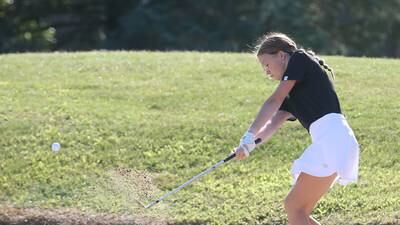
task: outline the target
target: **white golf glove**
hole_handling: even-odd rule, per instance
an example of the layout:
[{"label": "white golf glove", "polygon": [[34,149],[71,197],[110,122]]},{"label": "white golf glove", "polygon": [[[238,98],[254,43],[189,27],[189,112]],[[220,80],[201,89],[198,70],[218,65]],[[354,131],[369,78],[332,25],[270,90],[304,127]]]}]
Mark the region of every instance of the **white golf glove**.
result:
[{"label": "white golf glove", "polygon": [[240,147],[241,147],[248,152],[246,152],[246,156],[247,155],[256,147],[255,140],[254,141],[255,137],[254,134],[248,131],[243,135],[243,136],[240,141]]}]

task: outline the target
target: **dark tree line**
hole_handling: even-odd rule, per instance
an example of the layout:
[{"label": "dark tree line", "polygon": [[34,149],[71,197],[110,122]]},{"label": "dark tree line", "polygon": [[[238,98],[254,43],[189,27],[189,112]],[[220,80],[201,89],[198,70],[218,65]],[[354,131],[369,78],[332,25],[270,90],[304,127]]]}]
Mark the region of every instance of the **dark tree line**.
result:
[{"label": "dark tree line", "polygon": [[165,50],[235,51],[248,51],[251,44],[261,35],[270,31],[278,31],[287,33],[303,46],[325,54],[339,54],[355,56],[377,56],[400,57],[400,0],[387,0],[383,1],[369,0],[255,0],[87,0],[0,0],[0,52],[48,51],[63,50],[73,51],[78,50],[108,49]]}]

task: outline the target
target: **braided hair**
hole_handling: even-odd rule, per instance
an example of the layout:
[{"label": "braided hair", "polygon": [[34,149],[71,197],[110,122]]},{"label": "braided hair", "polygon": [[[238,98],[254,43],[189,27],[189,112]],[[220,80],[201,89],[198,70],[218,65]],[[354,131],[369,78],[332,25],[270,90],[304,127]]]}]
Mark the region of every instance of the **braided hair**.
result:
[{"label": "braided hair", "polygon": [[333,69],[327,64],[326,63],[323,59],[319,58],[312,50],[308,50],[300,49],[302,50],[309,54],[310,55],[314,57],[321,67],[322,67],[326,70],[330,72],[333,79],[335,79],[335,77]]}]

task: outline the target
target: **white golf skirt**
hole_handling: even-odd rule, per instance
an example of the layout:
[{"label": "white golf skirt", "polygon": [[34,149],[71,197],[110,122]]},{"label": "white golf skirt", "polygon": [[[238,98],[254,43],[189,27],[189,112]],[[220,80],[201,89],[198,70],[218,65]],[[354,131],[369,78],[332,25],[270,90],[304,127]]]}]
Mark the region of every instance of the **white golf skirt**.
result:
[{"label": "white golf skirt", "polygon": [[337,181],[342,185],[346,185],[352,182],[357,182],[358,176],[359,152],[359,145],[352,130],[348,124],[343,114],[331,113],[324,116],[311,124],[310,131],[312,143],[303,153],[298,159],[294,161],[291,172],[295,183],[301,172],[314,176],[321,177],[330,176],[336,172],[338,174]]}]

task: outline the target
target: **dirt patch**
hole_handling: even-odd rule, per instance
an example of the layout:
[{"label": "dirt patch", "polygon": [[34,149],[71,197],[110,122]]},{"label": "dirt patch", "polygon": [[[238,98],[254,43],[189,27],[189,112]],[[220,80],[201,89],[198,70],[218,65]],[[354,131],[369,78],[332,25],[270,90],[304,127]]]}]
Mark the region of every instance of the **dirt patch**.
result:
[{"label": "dirt patch", "polygon": [[[157,218],[134,218],[133,216],[129,215],[85,213],[75,209],[51,209],[29,208],[24,209],[7,206],[0,206],[0,225],[196,225],[207,224],[207,221],[175,221]],[[350,223],[353,225],[400,225],[399,221],[395,219],[393,222],[380,222],[358,223]],[[259,223],[266,225],[276,225],[282,223]],[[347,223],[339,222],[338,225],[350,225]]]},{"label": "dirt patch", "polygon": [[51,209],[30,208],[24,209],[5,206],[0,206],[0,225],[73,225],[124,225],[159,225],[176,224],[172,221],[167,221],[166,219],[148,218],[135,218],[129,215],[105,214],[94,214],[85,213],[72,209]]}]

